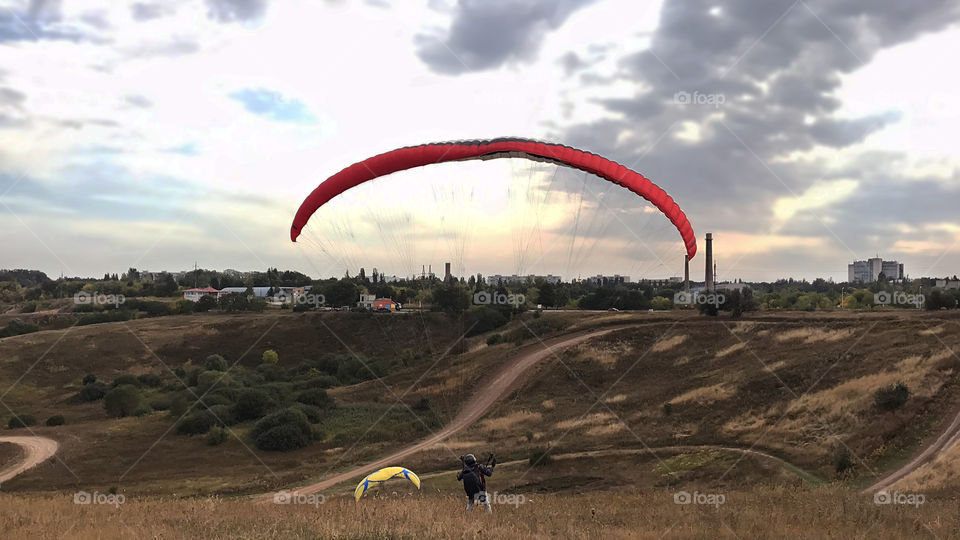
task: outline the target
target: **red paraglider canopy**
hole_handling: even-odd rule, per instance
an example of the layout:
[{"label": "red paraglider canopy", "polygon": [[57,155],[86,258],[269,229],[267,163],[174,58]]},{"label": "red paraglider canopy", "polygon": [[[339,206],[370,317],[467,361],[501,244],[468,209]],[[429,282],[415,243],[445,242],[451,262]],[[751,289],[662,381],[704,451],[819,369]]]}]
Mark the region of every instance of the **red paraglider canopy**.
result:
[{"label": "red paraglider canopy", "polygon": [[563,145],[516,138],[499,138],[487,140],[444,142],[401,148],[372,157],[343,169],[320,184],[303,202],[295,215],[290,234],[291,240],[295,242],[307,222],[316,210],[338,195],[364,182],[399,171],[438,163],[476,159],[490,159],[514,157],[548,162],[585,171],[624,187],[647,200],[659,209],[678,230],[684,242],[688,256],[692,260],[697,250],[695,234],[685,214],[671,197],[662,189],[640,174],[604,157]]}]

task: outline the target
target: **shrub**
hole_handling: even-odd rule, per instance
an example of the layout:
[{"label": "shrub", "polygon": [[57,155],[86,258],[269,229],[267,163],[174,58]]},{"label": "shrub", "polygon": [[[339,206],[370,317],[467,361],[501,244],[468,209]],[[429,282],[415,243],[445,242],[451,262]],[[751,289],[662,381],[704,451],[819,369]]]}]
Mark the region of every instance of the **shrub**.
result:
[{"label": "shrub", "polygon": [[282,381],[287,379],[287,372],[281,366],[274,364],[263,363],[256,368],[258,374],[260,374],[266,381]]},{"label": "shrub", "polygon": [[311,424],[316,424],[322,421],[322,412],[320,408],[315,406],[302,403],[296,403],[291,405],[291,409],[297,410],[303,413]]},{"label": "shrub", "polygon": [[306,416],[303,412],[293,409],[288,408],[271,414],[264,417],[255,424],[250,433],[251,437],[255,440],[260,436],[275,428],[285,425],[293,425],[302,428],[304,432],[309,434],[310,430],[309,422]]},{"label": "shrub", "polygon": [[236,421],[232,406],[228,405],[221,404],[209,406],[208,412],[214,417],[215,425],[223,427],[235,424]]},{"label": "shrub", "polygon": [[94,382],[83,386],[83,387],[78,393],[75,399],[80,402],[91,402],[99,400],[103,398],[109,390],[109,387],[105,384],[101,382]]},{"label": "shrub", "polygon": [[193,313],[196,307],[195,303],[189,300],[183,299],[178,299],[171,305],[170,309],[173,313],[180,314],[188,314]]},{"label": "shrub", "polygon": [[131,385],[136,387],[140,386],[140,382],[136,376],[131,374],[124,374],[119,376],[111,383],[111,387],[115,388],[121,385]]},{"label": "shrub", "polygon": [[32,415],[26,414],[22,414],[14,413],[8,422],[8,428],[12,429],[26,427],[31,426],[36,424],[36,419]]},{"label": "shrub", "polygon": [[213,446],[219,445],[226,441],[229,432],[224,428],[218,426],[214,426],[209,429],[204,439],[208,445]]},{"label": "shrub", "polygon": [[670,402],[667,402],[663,403],[662,408],[664,416],[668,416],[671,415],[672,411],[672,403]]},{"label": "shrub", "polygon": [[549,452],[549,449],[534,449],[529,456],[528,462],[530,467],[549,465],[552,461],[552,457]]},{"label": "shrub", "polygon": [[216,418],[209,411],[203,410],[204,411],[197,410],[184,417],[177,425],[176,430],[178,434],[189,435],[203,434],[209,431],[216,423]]},{"label": "shrub", "polygon": [[492,334],[486,339],[486,343],[488,346],[492,346],[502,342],[502,335],[498,333],[496,334]]},{"label": "shrub", "polygon": [[895,385],[892,385],[881,388],[876,391],[874,396],[876,405],[881,409],[887,411],[892,411],[897,409],[904,405],[909,397],[910,392],[907,386],[903,382],[899,382]]},{"label": "shrub", "polygon": [[468,311],[464,318],[464,328],[469,329],[466,334],[467,337],[473,336],[487,332],[503,326],[508,322],[508,318],[499,311],[488,306],[482,306]]},{"label": "shrub", "polygon": [[159,411],[165,411],[170,409],[171,405],[171,398],[164,396],[159,396],[150,400],[149,404],[152,410]]},{"label": "shrub", "polygon": [[162,380],[160,376],[156,374],[149,373],[143,374],[137,377],[139,383],[143,386],[154,388],[161,386]]},{"label": "shrub", "polygon": [[218,388],[229,386],[233,383],[232,379],[228,374],[221,371],[207,370],[209,371],[204,371],[198,375],[196,387],[203,392],[212,389],[215,384]]},{"label": "shrub", "polygon": [[313,439],[313,433],[308,424],[306,431],[297,425],[293,424],[283,424],[258,435],[255,439],[256,448],[267,451],[289,451],[301,448],[309,445]]},{"label": "shrub", "polygon": [[265,391],[260,389],[243,389],[239,394],[233,408],[233,414],[237,421],[241,422],[251,420],[259,419],[278,406],[278,402]]},{"label": "shrub", "polygon": [[183,380],[186,376],[186,372],[183,367],[178,367],[173,370],[174,374],[177,378]]},{"label": "shrub", "polygon": [[97,379],[96,375],[92,374],[88,374],[84,376],[82,380],[82,384],[85,385],[91,384],[97,381]]},{"label": "shrub", "polygon": [[58,426],[66,424],[64,416],[60,415],[55,415],[48,418],[45,423],[46,426]]},{"label": "shrub", "polygon": [[333,404],[333,399],[329,397],[325,390],[318,388],[313,388],[315,389],[306,390],[297,394],[295,401],[322,408],[330,408]]},{"label": "shrub", "polygon": [[277,364],[279,360],[279,357],[276,351],[272,350],[265,350],[262,355],[262,362],[265,364]]},{"label": "shrub", "polygon": [[142,403],[133,411],[132,415],[137,417],[141,417],[154,412],[152,408],[147,404]]},{"label": "shrub", "polygon": [[209,295],[204,295],[197,301],[194,307],[194,312],[205,312],[217,307],[217,299]]},{"label": "shrub", "polygon": [[835,472],[839,475],[843,475],[847,471],[853,467],[853,463],[848,452],[844,449],[836,453],[834,457],[834,464]]},{"label": "shrub", "polygon": [[206,358],[204,366],[206,370],[211,371],[226,371],[229,367],[226,360],[223,356],[217,354],[213,354]]},{"label": "shrub", "polygon": [[139,406],[141,402],[141,396],[139,391],[135,386],[127,384],[123,384],[111,390],[104,397],[104,407],[109,415],[116,417],[123,417],[132,415]]},{"label": "shrub", "polygon": [[38,325],[26,322],[18,318],[10,321],[4,329],[0,330],[0,338],[21,335],[38,331],[40,328]]},{"label": "shrub", "polygon": [[422,397],[413,405],[412,410],[417,411],[425,412],[430,410],[430,403],[429,399],[425,397]]}]

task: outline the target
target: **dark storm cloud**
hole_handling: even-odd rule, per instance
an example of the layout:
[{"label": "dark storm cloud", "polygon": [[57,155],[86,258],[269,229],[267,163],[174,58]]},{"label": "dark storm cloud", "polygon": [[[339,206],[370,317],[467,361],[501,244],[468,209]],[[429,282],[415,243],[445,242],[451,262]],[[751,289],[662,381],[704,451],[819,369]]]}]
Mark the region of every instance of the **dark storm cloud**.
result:
[{"label": "dark storm cloud", "polygon": [[548,32],[557,28],[574,12],[591,3],[595,0],[460,0],[453,15],[453,19],[448,31],[417,35],[416,41],[418,57],[434,71],[446,74],[456,74],[497,68],[511,61],[528,61],[534,59],[544,37]]},{"label": "dark storm cloud", "polygon": [[[783,162],[774,159],[821,145],[838,149],[855,144],[899,120],[896,110],[858,118],[835,118],[841,103],[834,95],[841,87],[842,77],[862,67],[882,49],[913,40],[926,33],[943,30],[960,19],[960,3],[944,0],[907,4],[885,0],[786,0],[666,1],[649,48],[621,59],[619,79],[637,84],[637,95],[628,99],[610,99],[600,102],[615,118],[567,127],[558,134],[566,143],[608,156],[641,172],[666,189],[686,211],[696,230],[724,229],[753,234],[769,233],[773,220],[772,205],[777,198],[797,196],[833,171],[831,164],[814,167]],[[898,216],[882,196],[876,203],[888,213],[868,213],[869,204],[837,205],[855,213],[843,216],[843,223],[864,222],[864,229],[847,234],[845,227],[838,231],[844,242],[855,249],[869,249],[862,232]],[[865,193],[857,193],[856,201],[867,200],[882,188],[871,184],[864,170],[845,171],[845,177],[861,181]],[[699,127],[698,140],[678,139],[687,121]],[[884,173],[893,184],[907,185],[895,168]],[[822,225],[816,230],[799,230],[832,240],[832,235]],[[925,188],[939,196],[948,197],[932,180]],[[567,192],[579,192],[582,182],[565,182]],[[899,195],[917,198],[916,190],[903,189]],[[793,221],[781,232],[793,235]],[[720,16],[709,14],[714,7],[720,7]],[[906,212],[909,219],[925,219]]]},{"label": "dark storm cloud", "polygon": [[261,18],[266,12],[268,2],[265,0],[206,0],[209,16],[221,22],[249,21]]}]

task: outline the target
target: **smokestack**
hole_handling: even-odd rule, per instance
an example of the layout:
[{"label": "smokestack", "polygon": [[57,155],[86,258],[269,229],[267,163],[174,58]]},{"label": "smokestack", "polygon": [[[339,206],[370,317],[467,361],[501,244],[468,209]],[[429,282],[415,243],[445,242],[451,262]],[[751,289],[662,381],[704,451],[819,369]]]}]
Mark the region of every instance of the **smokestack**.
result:
[{"label": "smokestack", "polygon": [[446,261],[445,266],[445,275],[444,280],[448,282],[451,278],[451,263]]},{"label": "smokestack", "polygon": [[684,289],[685,293],[689,293],[689,255],[685,255],[684,282]]},{"label": "smokestack", "polygon": [[706,249],[705,253],[706,257],[705,266],[705,290],[708,292],[712,292],[714,288],[713,260],[712,247],[712,233],[706,233]]}]

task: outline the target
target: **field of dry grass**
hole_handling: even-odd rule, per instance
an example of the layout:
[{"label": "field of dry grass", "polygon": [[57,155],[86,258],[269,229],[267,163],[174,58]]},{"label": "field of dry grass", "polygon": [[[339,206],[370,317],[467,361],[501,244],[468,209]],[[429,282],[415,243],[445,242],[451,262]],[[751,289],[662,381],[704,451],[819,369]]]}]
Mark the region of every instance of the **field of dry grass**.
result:
[{"label": "field of dry grass", "polygon": [[577,495],[533,495],[523,500],[500,498],[516,504],[496,504],[492,516],[477,512],[466,516],[463,497],[424,493],[409,497],[391,496],[363,500],[357,505],[349,498],[330,498],[320,505],[256,503],[243,500],[131,498],[118,505],[74,504],[72,496],[40,497],[15,497],[0,494],[0,528],[6,537],[103,539],[124,538],[476,538],[504,539],[527,538],[858,538],[894,539],[930,537],[955,538],[960,525],[955,500],[930,500],[919,506],[873,504],[873,500],[836,487],[815,489],[770,488],[724,493],[723,505],[675,504],[673,490],[647,490],[640,493],[593,493]]}]

